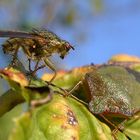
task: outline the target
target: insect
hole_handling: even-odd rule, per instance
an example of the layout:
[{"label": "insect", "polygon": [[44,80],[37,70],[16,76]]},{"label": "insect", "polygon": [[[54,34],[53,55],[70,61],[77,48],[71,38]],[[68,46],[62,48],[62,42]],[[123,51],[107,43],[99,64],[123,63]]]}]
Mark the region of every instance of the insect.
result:
[{"label": "insect", "polygon": [[93,67],[93,70],[92,70],[84,75],[83,77],[69,93],[69,95],[73,94],[74,92],[75,91],[82,87],[83,88],[88,99],[88,107],[90,111],[94,114],[100,115],[106,121],[114,127],[118,129],[120,129],[120,122],[114,125],[110,120],[106,119],[106,117],[114,117],[122,119],[125,121],[133,116],[140,111],[140,101],[139,103],[140,95],[140,85],[138,76],[139,73],[136,74],[137,78],[133,75],[133,71],[125,69],[125,68],[118,66],[107,66],[97,69]]},{"label": "insect", "polygon": [[[55,53],[59,54],[61,59],[62,59],[66,56],[70,49],[72,49],[74,50],[73,46],[70,45],[70,43],[64,40],[60,39],[57,35],[52,32],[45,29],[39,29],[41,30],[34,29],[30,32],[11,31],[0,31],[0,37],[9,37],[9,39],[5,42],[2,44],[3,50],[3,51],[5,54],[9,54],[13,56],[12,62],[12,66],[16,61],[18,56],[18,52],[21,47],[23,51],[26,55],[29,61],[29,68],[30,72],[34,74],[36,71],[46,66],[48,66],[53,72],[54,70],[54,75],[50,81],[51,81],[55,78],[56,74],[56,71],[50,59],[48,58],[51,56]],[[35,65],[34,70],[31,70],[31,61],[35,61],[36,64]],[[39,63],[40,61],[44,62],[44,64],[40,66],[39,67]]]}]

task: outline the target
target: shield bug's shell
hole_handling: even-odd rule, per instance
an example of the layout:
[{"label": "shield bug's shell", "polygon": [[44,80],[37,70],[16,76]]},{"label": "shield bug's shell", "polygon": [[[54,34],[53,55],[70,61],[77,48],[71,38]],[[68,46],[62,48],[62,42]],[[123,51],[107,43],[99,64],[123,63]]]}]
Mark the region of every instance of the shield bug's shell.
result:
[{"label": "shield bug's shell", "polygon": [[91,97],[91,99],[89,103],[89,108],[92,113],[97,114],[115,114],[119,116],[131,116],[139,110],[140,110],[140,104],[139,100],[140,96],[140,85],[138,81],[136,80],[135,76],[129,73],[128,72],[125,68],[117,66],[106,66],[108,67],[101,68],[95,72],[95,71],[86,74],[83,81],[84,86],[87,90]]}]

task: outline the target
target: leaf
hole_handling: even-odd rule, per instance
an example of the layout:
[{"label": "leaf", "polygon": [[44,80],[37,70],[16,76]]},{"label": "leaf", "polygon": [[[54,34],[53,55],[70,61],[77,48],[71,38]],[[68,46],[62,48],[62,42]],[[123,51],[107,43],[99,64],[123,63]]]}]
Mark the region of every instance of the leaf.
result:
[{"label": "leaf", "polygon": [[140,62],[140,58],[136,56],[133,56],[125,54],[116,54],[118,55],[114,55],[109,61],[110,62]]},{"label": "leaf", "polygon": [[134,70],[140,72],[140,58],[135,56],[128,55],[124,54],[120,54],[113,56],[108,62],[108,64],[114,65],[118,65],[126,67]]},{"label": "leaf", "polygon": [[10,111],[6,113],[6,114],[1,117],[0,118],[0,140],[7,140],[9,135],[11,132],[13,128],[14,124],[13,120],[14,118],[19,116],[22,112],[23,107],[20,103],[20,105],[18,105]]},{"label": "leaf", "polygon": [[42,98],[50,93],[50,89],[46,84],[45,82],[39,79],[34,80],[32,81],[32,85],[28,85],[28,83],[29,83],[24,74],[23,74],[19,71],[12,68],[8,68],[10,69],[0,69],[0,75],[7,81],[8,81],[11,88],[2,95],[0,97],[0,116],[7,112],[17,105],[21,103],[26,101],[29,104],[31,100],[34,100]]},{"label": "leaf", "polygon": [[71,139],[80,140],[86,140],[84,139],[93,140],[112,140],[111,132],[109,128],[107,126],[96,119],[82,104],[70,98],[65,98],[59,95],[54,95],[54,97],[52,101],[47,104],[41,106],[34,110],[25,113],[15,121],[16,125],[16,126],[13,130],[9,138],[9,140],[39,140],[37,139],[46,140],[55,140],[53,139],[62,140],[73,140]]},{"label": "leaf", "polygon": [[9,84],[13,90],[17,90],[18,91],[19,90],[20,92],[20,88],[18,87],[23,86],[27,86],[28,85],[28,81],[24,75],[24,74],[19,71],[16,70],[12,68],[6,69],[8,68],[4,69],[0,69],[0,74],[5,80],[9,82]]},{"label": "leaf", "polygon": [[[117,139],[121,140],[126,139],[126,135],[132,139],[138,139],[139,135],[139,131],[140,125],[139,120],[134,117],[130,118],[124,125],[124,129],[122,132],[118,131],[114,134],[112,134],[111,130],[105,123],[101,122],[91,114],[87,108],[76,100],[69,97],[63,98],[65,97],[55,94],[52,99],[49,103],[43,104],[36,108],[33,108],[27,112],[23,113],[23,115],[18,117],[15,121],[16,128],[14,127],[9,137],[9,140],[17,139],[26,140],[30,139],[36,140],[41,139],[45,140],[62,139],[78,139],[82,140],[89,139],[87,140],[113,139],[112,135]],[[78,81],[83,80],[88,73],[98,71],[99,77],[101,76],[103,80],[109,84],[102,101],[105,103],[109,99],[104,98],[109,95],[116,99],[120,99],[119,94],[120,92],[125,104],[128,100],[128,107],[130,107],[130,114],[133,113],[133,109],[139,109],[139,81],[137,78],[139,73],[135,74],[122,67],[114,66],[95,66],[97,67],[89,66],[73,69],[72,71],[59,73],[55,79],[54,83],[59,85],[62,88],[71,89]],[[20,84],[20,77],[15,78],[6,73],[1,70],[1,74],[5,79],[10,81],[10,85],[16,90],[19,90],[19,93],[22,94],[26,101],[30,101],[34,99],[40,99],[40,96],[44,98],[50,93],[49,89],[46,85],[42,86],[43,82],[38,80],[34,82],[34,86],[26,86],[26,84]],[[83,87],[78,87],[80,88],[74,92],[79,95],[77,96],[78,98],[82,94],[87,94]],[[94,73],[94,78],[93,83],[95,83],[96,73]],[[103,109],[105,112],[104,108],[106,104],[104,104]],[[115,89],[113,85],[117,85]],[[125,89],[129,89],[126,93]],[[119,118],[117,122],[121,122]],[[91,111],[95,114],[97,112]],[[96,98],[94,101],[99,99]],[[120,112],[126,114],[124,112]]]},{"label": "leaf", "polygon": [[140,113],[139,113],[135,115],[123,125],[125,126],[124,129],[124,133],[132,139],[137,140],[139,140],[140,136]]}]

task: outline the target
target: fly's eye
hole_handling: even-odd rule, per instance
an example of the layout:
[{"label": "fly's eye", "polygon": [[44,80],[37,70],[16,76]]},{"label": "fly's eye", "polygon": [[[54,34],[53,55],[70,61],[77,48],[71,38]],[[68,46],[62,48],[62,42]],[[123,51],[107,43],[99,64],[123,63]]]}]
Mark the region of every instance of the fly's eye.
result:
[{"label": "fly's eye", "polygon": [[65,48],[67,51],[71,48],[70,47],[69,43],[65,43]]},{"label": "fly's eye", "polygon": [[71,49],[75,50],[74,49],[67,41],[64,45],[65,49],[68,51]]}]

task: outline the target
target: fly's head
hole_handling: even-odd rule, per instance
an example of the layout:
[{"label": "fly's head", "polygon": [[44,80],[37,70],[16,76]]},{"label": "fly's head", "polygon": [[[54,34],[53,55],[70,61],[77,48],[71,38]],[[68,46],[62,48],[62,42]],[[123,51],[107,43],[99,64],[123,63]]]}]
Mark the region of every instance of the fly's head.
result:
[{"label": "fly's head", "polygon": [[68,53],[70,49],[74,50],[74,47],[70,45],[70,43],[66,41],[62,40],[59,48],[58,49],[58,53],[60,54],[60,58],[62,58],[63,59]]}]

